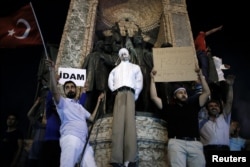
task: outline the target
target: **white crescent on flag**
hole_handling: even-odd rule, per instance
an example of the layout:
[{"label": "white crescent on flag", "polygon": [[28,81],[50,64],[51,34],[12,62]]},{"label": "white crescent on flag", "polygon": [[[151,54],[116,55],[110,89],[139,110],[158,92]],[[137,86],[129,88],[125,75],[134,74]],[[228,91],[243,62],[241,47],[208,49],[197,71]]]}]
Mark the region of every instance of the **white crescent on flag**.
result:
[{"label": "white crescent on flag", "polygon": [[26,36],[28,36],[31,29],[31,27],[29,23],[24,19],[20,18],[22,19],[18,19],[16,26],[17,25],[20,23],[23,23],[26,27],[26,29],[22,36],[14,36],[18,39],[24,39],[28,37]]}]

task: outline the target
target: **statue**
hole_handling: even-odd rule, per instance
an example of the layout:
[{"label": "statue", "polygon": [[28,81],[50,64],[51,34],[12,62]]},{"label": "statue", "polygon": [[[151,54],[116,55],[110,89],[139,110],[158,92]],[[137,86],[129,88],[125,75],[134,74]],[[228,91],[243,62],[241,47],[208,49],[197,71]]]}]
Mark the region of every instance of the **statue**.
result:
[{"label": "statue", "polygon": [[[153,60],[152,53],[145,47],[145,43],[142,36],[140,29],[139,30],[133,37],[133,47],[129,48],[129,49],[131,53],[131,57],[135,57],[136,59],[135,64],[137,64],[140,66],[143,76],[143,81],[144,85],[139,97],[137,101],[136,102],[136,110],[139,111],[149,111],[150,109],[150,103],[151,101],[149,97],[150,77],[150,73],[153,67]],[[137,55],[132,55],[135,54]]]},{"label": "statue", "polygon": [[[107,83],[109,73],[115,65],[116,59],[116,57],[112,56],[108,47],[105,46],[105,41],[101,40],[97,41],[93,50],[90,54],[87,55],[83,64],[82,68],[86,69],[87,71],[87,76],[85,85],[87,88],[86,92],[87,92],[88,97],[86,101],[85,106],[89,111],[93,111],[95,106],[94,103],[98,97],[97,95],[99,95],[101,91],[102,92],[106,93],[108,91],[108,87]],[[103,111],[104,113],[105,111],[105,105]]]}]

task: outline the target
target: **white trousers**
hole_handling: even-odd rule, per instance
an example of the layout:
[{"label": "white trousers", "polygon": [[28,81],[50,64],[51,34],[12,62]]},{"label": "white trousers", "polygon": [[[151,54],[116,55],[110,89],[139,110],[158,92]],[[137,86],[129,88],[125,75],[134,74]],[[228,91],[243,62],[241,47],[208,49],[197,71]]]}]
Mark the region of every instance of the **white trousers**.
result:
[{"label": "white trousers", "polygon": [[[79,160],[85,143],[79,138],[75,136],[71,135],[65,135],[67,136],[62,136],[60,139],[61,154],[60,161],[60,167],[74,167],[75,165]],[[94,158],[94,153],[92,147],[88,144],[86,148],[85,152],[83,156],[82,161],[80,166],[83,167],[96,167],[95,159]]]}]

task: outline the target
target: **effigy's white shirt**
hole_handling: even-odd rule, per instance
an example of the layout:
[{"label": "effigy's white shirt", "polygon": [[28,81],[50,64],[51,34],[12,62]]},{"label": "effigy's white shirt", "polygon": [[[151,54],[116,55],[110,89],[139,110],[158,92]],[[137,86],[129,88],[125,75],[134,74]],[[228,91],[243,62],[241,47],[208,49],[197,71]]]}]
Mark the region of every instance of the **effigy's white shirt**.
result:
[{"label": "effigy's white shirt", "polygon": [[130,61],[121,61],[121,63],[110,72],[108,80],[108,85],[110,89],[112,92],[121,87],[126,86],[134,89],[135,91],[135,99],[136,101],[143,87],[143,76],[141,71],[140,66],[137,65],[129,62]]}]

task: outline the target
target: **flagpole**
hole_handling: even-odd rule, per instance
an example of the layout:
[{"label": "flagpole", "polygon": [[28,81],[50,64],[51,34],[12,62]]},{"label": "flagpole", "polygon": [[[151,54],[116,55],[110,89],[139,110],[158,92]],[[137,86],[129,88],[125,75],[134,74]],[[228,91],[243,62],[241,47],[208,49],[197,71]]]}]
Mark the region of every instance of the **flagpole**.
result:
[{"label": "flagpole", "polygon": [[47,50],[44,40],[40,27],[40,26],[37,19],[33,6],[31,2],[30,3],[31,7],[35,20],[40,34],[44,49],[45,53],[46,59],[49,59]]},{"label": "flagpole", "polygon": [[[33,14],[38,28],[38,30],[40,34],[43,46],[44,47],[45,57],[48,61],[49,58],[48,53],[44,40],[41,30],[40,26],[38,22],[38,19],[37,19],[35,11],[31,2],[30,3],[30,4],[32,11]],[[36,99],[38,95],[41,90],[40,89],[41,85],[41,81],[39,82],[38,83],[37,89],[35,97]],[[40,65],[41,67],[41,64]]]}]

